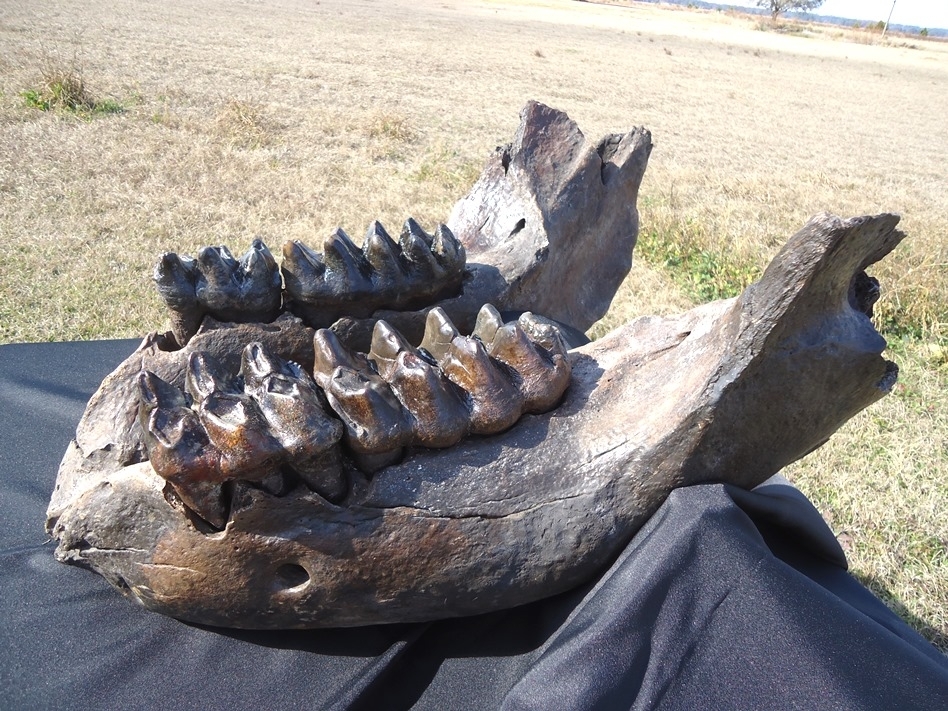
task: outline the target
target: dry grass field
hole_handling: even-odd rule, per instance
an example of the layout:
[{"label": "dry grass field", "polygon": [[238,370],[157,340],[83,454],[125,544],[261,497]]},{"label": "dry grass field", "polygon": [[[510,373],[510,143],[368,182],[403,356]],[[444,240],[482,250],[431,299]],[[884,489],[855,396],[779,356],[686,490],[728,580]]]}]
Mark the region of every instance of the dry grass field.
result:
[{"label": "dry grass field", "polygon": [[635,267],[597,334],[638,314],[676,311],[741,288],[811,214],[900,212],[908,239],[877,273],[885,291],[878,318],[903,373],[895,393],[848,424],[827,446],[786,472],[816,503],[848,549],[853,572],[935,643],[948,651],[948,411],[948,170],[948,44],[901,38],[871,43],[834,30],[772,31],[755,18],[624,3],[604,5],[564,0],[180,0],[173,3],[91,0],[3,1],[0,16],[0,342],[133,337],[165,326],[164,316],[148,278],[161,251],[191,252],[202,244],[225,243],[242,252],[258,234],[276,251],[289,238],[315,244],[339,224],[358,236],[375,217],[396,228],[409,214],[430,227],[469,189],[491,149],[511,138],[525,100],[536,99],[565,110],[591,136],[645,124],[656,143],[641,195],[642,230]]}]

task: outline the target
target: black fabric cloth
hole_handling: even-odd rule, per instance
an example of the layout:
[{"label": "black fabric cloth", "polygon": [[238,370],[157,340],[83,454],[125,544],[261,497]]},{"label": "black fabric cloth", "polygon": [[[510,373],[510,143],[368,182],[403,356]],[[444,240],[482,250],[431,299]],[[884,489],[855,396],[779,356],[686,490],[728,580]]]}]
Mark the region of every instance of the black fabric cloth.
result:
[{"label": "black fabric cloth", "polygon": [[0,708],[5,709],[519,709],[948,709],[948,661],[846,573],[842,551],[816,511],[795,488],[773,482],[750,493],[721,484],[678,489],[598,580],[566,594],[515,609],[451,621],[342,630],[244,632],[193,626],[147,611],[122,597],[94,572],[57,563],[43,529],[44,513],[60,460],[88,398],[105,375],[136,347],[133,341],[0,346],[0,591]]}]

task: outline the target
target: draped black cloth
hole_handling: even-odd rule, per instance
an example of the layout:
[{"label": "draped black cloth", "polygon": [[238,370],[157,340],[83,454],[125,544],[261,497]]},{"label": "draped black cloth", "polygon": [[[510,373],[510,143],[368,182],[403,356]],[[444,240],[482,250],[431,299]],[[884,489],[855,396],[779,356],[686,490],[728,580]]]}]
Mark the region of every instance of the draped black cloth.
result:
[{"label": "draped black cloth", "polygon": [[151,613],[122,597],[95,573],[57,563],[43,529],[44,514],[59,463],[87,400],[104,376],[136,347],[134,340],[0,346],[0,708],[8,710],[145,708],[212,709],[927,709],[948,710],[948,661],[847,573],[844,555],[819,514],[799,491],[775,479],[751,493],[726,485],[696,486],[676,491],[601,577],[573,591],[534,604],[475,617],[428,623],[336,630],[251,632],[199,627]]}]

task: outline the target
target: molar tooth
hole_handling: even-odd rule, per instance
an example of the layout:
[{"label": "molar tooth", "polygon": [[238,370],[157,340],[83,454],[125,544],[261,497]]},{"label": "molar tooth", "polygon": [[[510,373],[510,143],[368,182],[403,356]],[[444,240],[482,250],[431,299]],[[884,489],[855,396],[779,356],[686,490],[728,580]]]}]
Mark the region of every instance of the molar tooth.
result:
[{"label": "molar tooth", "polygon": [[496,332],[505,324],[499,312],[495,307],[490,304],[484,304],[479,311],[476,320],[474,329],[472,335],[478,337],[487,347],[493,342]]},{"label": "molar tooth", "polygon": [[400,352],[405,351],[414,352],[414,349],[400,333],[383,320],[379,320],[374,325],[370,351],[368,355],[369,360],[374,362],[379,373],[383,379],[389,380],[391,372],[395,367],[395,360]]},{"label": "molar tooth", "polygon": [[425,280],[433,280],[443,277],[444,270],[432,252],[429,245],[421,238],[410,232],[403,232],[401,236],[401,244],[404,255],[411,265],[416,279]]},{"label": "molar tooth", "polygon": [[240,303],[232,306],[246,313],[245,317],[253,320],[270,321],[278,315],[281,303],[281,281],[279,268],[271,253],[261,239],[254,239],[250,248],[241,258],[237,274],[240,285]]},{"label": "molar tooth", "polygon": [[403,243],[411,236],[415,237],[425,244],[430,250],[433,242],[432,236],[425,231],[414,218],[410,217],[405,221],[401,234],[401,240]]},{"label": "molar tooth", "polygon": [[269,425],[269,431],[282,447],[286,464],[301,476],[310,488],[328,498],[337,498],[345,492],[346,485],[342,467],[326,453],[342,438],[343,424],[324,410],[315,384],[297,365],[271,354],[259,343],[251,343],[244,349],[242,369],[247,392],[254,400]]},{"label": "molar tooth", "polygon": [[179,256],[171,251],[162,255],[154,270],[153,277],[160,295],[165,302],[170,308],[178,310],[196,306],[196,296],[195,292],[197,276],[197,267],[194,259],[187,256]]},{"label": "molar tooth", "polygon": [[329,382],[336,368],[340,366],[360,372],[367,376],[373,373],[371,365],[363,354],[351,351],[344,346],[333,331],[329,329],[318,329],[314,335],[314,368],[313,375],[314,379],[323,389],[328,391]]},{"label": "molar tooth", "polygon": [[219,247],[203,247],[197,254],[198,277],[196,283],[196,293],[198,298],[209,310],[216,311],[227,310],[231,303],[239,298],[238,272],[239,264],[234,258],[227,247],[223,245]]},{"label": "molar tooth", "polygon": [[361,293],[368,293],[372,290],[371,273],[371,268],[360,249],[356,246],[342,229],[337,229],[325,243],[324,248],[323,259],[332,275],[332,279],[335,283],[334,288],[337,294],[348,294],[354,296]]},{"label": "molar tooth", "polygon": [[186,375],[186,389],[196,403],[206,399],[213,391],[234,391],[234,386],[229,375],[218,361],[207,353],[203,352],[190,353]]},{"label": "molar tooth", "polygon": [[460,336],[454,339],[441,364],[442,373],[467,393],[471,409],[470,432],[474,434],[496,434],[512,426],[522,414],[523,398],[520,392],[491,361],[483,345],[477,338]]},{"label": "molar tooth", "polygon": [[453,340],[460,335],[452,322],[441,307],[435,307],[427,313],[424,336],[420,346],[430,354],[439,362],[443,359]]},{"label": "molar tooth", "polygon": [[143,370],[139,373],[138,380],[141,405],[151,410],[158,408],[168,409],[179,408],[188,408],[190,404],[185,395],[181,390],[168,383],[152,372],[147,370]]},{"label": "molar tooth", "polygon": [[571,373],[569,360],[562,354],[550,354],[534,344],[517,322],[511,322],[498,329],[488,349],[489,354],[515,371],[519,377],[519,386],[525,402],[523,411],[536,414],[548,411],[556,405],[568,385]]},{"label": "molar tooth", "polygon": [[525,312],[519,317],[518,322],[530,339],[536,344],[542,347],[552,355],[561,355],[566,358],[568,349],[558,328],[546,319],[537,316],[530,312]]},{"label": "molar tooth", "polygon": [[411,351],[400,351],[397,356],[389,381],[390,385],[396,396],[414,420],[413,435],[414,444],[434,448],[450,447],[462,439],[467,432],[469,424],[469,414],[455,386],[442,377],[439,370]]},{"label": "molar tooth", "polygon": [[329,403],[345,424],[345,440],[350,449],[357,454],[377,455],[400,451],[411,440],[411,429],[400,404],[387,384],[377,376],[369,376],[352,369],[340,366],[334,371],[326,391]]},{"label": "molar tooth", "polygon": [[401,250],[378,221],[374,221],[370,226],[363,243],[363,252],[366,259],[372,267],[375,273],[376,289],[394,289],[406,277],[406,271],[401,254]]},{"label": "molar tooth", "polygon": [[322,294],[326,291],[325,278],[326,267],[322,260],[320,255],[299,241],[287,241],[283,247],[283,259],[281,270],[286,289],[292,298],[303,300]]},{"label": "molar tooth", "polygon": [[448,227],[443,224],[439,224],[433,240],[432,250],[439,259],[446,270],[451,271],[463,270],[466,259],[466,252],[463,246]]},{"label": "molar tooth", "polygon": [[243,394],[214,391],[202,401],[198,413],[209,440],[220,452],[220,472],[223,479],[257,480],[271,474],[282,453],[282,449],[278,441],[271,435],[265,418],[251,398]]}]

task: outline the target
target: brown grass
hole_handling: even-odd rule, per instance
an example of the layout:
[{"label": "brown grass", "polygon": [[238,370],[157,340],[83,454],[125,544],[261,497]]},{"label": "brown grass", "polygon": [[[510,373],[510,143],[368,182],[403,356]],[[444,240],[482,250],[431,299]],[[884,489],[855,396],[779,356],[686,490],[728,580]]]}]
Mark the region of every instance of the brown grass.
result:
[{"label": "brown grass", "polygon": [[[78,16],[64,0],[0,4],[0,334],[0,342],[139,336],[166,323],[148,277],[159,252],[225,242],[240,252],[259,234],[276,250],[286,238],[316,243],[338,224],[356,236],[376,217],[394,228],[410,214],[428,226],[443,218],[474,180],[491,149],[512,137],[523,102],[533,98],[566,110],[591,137],[641,124],[652,129],[656,145],[641,193],[642,245],[632,274],[598,332],[640,313],[673,311],[746,280],[814,213],[901,212],[909,240],[878,270],[885,296],[879,310],[897,342],[904,388],[848,425],[829,445],[791,469],[791,474],[839,530],[847,532],[854,569],[933,639],[944,642],[948,629],[948,566],[943,512],[948,505],[944,351],[948,343],[948,182],[942,156],[948,154],[948,44],[918,40],[907,46],[853,42],[829,32],[759,32],[753,19],[730,14],[677,11],[632,3],[622,7],[547,0],[389,0],[385,2],[265,0],[264,5],[207,0],[154,4],[90,0]],[[126,111],[89,120],[64,111],[36,111],[23,103],[50,49],[77,60],[97,95],[117,97]]]}]

